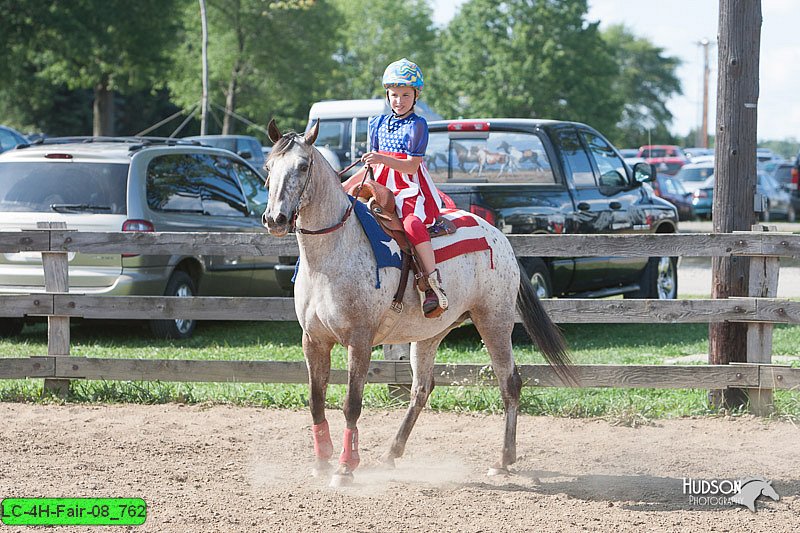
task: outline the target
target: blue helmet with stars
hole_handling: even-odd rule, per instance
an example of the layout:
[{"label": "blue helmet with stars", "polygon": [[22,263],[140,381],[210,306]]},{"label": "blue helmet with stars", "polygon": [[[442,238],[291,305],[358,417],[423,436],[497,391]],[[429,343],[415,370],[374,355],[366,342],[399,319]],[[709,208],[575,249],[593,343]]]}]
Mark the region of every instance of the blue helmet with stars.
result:
[{"label": "blue helmet with stars", "polygon": [[405,58],[403,58],[388,65],[383,75],[382,81],[384,88],[397,87],[413,87],[418,93],[422,90],[424,83],[422,73],[420,69],[416,64]]}]

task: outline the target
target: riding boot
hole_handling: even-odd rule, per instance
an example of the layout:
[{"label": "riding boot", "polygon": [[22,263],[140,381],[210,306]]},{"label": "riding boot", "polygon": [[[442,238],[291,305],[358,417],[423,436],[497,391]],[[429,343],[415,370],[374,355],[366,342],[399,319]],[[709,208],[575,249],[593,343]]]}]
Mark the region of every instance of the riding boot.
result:
[{"label": "riding boot", "polygon": [[441,275],[438,268],[427,276],[422,276],[418,281],[424,296],[422,307],[423,313],[426,318],[435,318],[441,315],[448,307],[448,299],[441,285]]}]

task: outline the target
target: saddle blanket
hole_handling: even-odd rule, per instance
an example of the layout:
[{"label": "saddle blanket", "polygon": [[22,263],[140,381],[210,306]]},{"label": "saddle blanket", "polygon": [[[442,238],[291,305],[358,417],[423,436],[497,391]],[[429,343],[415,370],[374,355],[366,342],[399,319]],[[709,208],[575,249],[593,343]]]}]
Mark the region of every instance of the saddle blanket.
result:
[{"label": "saddle blanket", "polygon": [[480,228],[477,215],[459,209],[443,209],[440,214],[445,218],[453,222],[458,229],[454,234],[439,237],[432,239],[432,243],[437,264],[442,263],[453,258],[464,254],[488,250],[490,254],[490,267],[494,269],[492,250],[485,237],[485,232]]},{"label": "saddle blanket", "polygon": [[[453,222],[458,229],[454,234],[433,238],[432,243],[437,264],[464,254],[488,250],[490,254],[490,266],[494,269],[492,250],[479,226],[477,215],[459,209],[443,209],[440,214]],[[401,269],[402,265],[401,251],[397,242],[386,234],[370,212],[366,205],[361,202],[355,202],[354,212],[370,242],[376,261],[376,288],[380,288],[380,269],[390,267]],[[296,278],[300,263],[298,258],[292,282]]]}]

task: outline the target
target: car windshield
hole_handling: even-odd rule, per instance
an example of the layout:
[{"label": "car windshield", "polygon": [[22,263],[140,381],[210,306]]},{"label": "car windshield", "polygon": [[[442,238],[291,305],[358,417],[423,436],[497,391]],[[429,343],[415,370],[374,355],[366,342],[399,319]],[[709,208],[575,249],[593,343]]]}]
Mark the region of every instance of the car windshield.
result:
[{"label": "car windshield", "polygon": [[0,163],[0,210],[19,212],[97,212],[113,214],[125,214],[128,164],[60,162],[37,162],[33,163],[7,162]]},{"label": "car windshield", "polygon": [[685,166],[680,169],[676,175],[677,178],[684,182],[702,182],[712,175],[714,170],[713,167],[700,167],[688,168]]}]

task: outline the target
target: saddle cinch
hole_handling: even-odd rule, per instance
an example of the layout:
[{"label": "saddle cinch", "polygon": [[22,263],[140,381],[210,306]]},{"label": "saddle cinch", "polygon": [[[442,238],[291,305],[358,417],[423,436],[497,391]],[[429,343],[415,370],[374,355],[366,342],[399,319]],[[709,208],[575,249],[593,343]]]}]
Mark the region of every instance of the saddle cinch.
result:
[{"label": "saddle cinch", "polygon": [[[409,270],[414,271],[418,292],[423,293],[429,288],[427,278],[420,274],[419,264],[404,230],[403,225],[396,212],[394,194],[385,186],[373,180],[369,180],[351,190],[349,193],[367,201],[368,208],[387,235],[396,241],[402,252],[402,264],[400,281],[391,306],[393,313],[389,313],[382,322],[373,341],[373,345],[381,344],[384,339],[394,330],[398,322],[399,316],[403,309],[402,299],[407,285]],[[453,222],[440,216],[427,231],[432,238],[454,234],[457,228]]]}]

